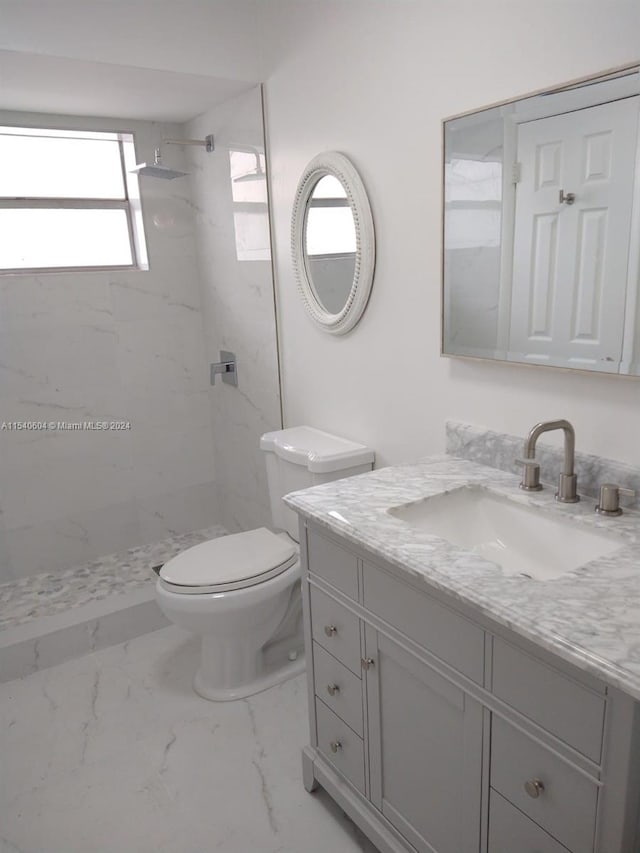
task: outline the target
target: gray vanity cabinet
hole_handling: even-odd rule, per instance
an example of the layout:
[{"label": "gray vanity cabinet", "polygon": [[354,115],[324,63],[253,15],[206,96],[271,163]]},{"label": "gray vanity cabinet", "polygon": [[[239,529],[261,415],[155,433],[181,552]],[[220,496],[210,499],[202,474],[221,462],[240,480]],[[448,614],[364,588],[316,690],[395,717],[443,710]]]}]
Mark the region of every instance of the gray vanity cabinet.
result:
[{"label": "gray vanity cabinet", "polygon": [[640,853],[640,705],[627,696],[491,622],[439,592],[414,585],[394,568],[371,560],[339,538],[301,522],[301,541],[311,744],[303,750],[304,785],[310,792],[319,782],[384,853]]},{"label": "gray vanity cabinet", "polygon": [[421,853],[457,853],[478,848],[482,759],[482,706],[424,662],[381,633],[366,627],[366,656],[375,662],[365,673],[368,706],[371,801],[400,833]]}]

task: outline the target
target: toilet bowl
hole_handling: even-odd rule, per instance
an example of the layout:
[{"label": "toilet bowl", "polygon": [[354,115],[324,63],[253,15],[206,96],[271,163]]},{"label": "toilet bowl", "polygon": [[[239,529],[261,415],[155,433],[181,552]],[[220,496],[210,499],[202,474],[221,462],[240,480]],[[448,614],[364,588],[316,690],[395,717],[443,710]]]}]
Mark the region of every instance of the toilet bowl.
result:
[{"label": "toilet bowl", "polygon": [[297,542],[298,520],[281,499],[289,492],[371,470],[374,452],[363,445],[305,426],[264,434],[261,439],[261,448],[265,453],[273,525],[283,532],[275,533],[263,527],[218,538],[192,547],[172,558],[161,568],[156,586],[156,600],[169,621],[201,636],[201,655],[194,681],[194,690],[204,698],[221,701],[243,698],[272,686],[302,672],[304,667],[300,554]]},{"label": "toilet bowl", "polygon": [[[265,689],[302,672],[305,666],[296,624],[301,619],[300,566],[298,546],[285,534],[277,535],[263,528],[210,540],[188,549],[166,563],[161,570],[156,587],[156,596],[159,606],[171,622],[200,636],[202,641],[200,663],[194,679],[194,690],[204,698],[221,701],[242,698]],[[285,646],[278,657],[268,654],[280,635]]]}]

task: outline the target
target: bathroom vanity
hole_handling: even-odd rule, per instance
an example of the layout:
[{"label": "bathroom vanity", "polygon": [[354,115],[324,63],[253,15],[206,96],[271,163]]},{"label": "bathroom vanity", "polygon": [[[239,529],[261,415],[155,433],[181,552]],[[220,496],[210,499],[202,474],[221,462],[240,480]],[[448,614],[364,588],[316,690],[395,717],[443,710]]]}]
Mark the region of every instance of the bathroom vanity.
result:
[{"label": "bathroom vanity", "polygon": [[[414,465],[385,469],[291,495],[285,500],[300,516],[310,715],[310,744],[303,752],[304,785],[310,791],[321,784],[384,853],[635,853],[640,847],[640,515],[633,511],[613,520],[597,517],[592,498],[567,507],[554,502],[552,489],[533,495],[522,494],[515,475],[462,459],[438,456]],[[468,496],[469,491],[527,512],[530,519],[566,526],[566,541],[592,535],[602,537],[601,556],[544,579],[502,568],[480,554],[433,535],[422,526],[422,507],[441,496]]]}]

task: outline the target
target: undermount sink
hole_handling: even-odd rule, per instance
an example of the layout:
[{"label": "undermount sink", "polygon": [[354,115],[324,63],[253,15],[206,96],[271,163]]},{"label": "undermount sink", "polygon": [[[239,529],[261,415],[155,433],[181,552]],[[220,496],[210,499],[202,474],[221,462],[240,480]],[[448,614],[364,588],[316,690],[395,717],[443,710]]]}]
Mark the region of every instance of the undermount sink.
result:
[{"label": "undermount sink", "polygon": [[614,533],[587,528],[561,516],[555,517],[543,510],[521,504],[492,492],[481,486],[463,486],[438,495],[389,509],[388,513],[414,528],[440,538],[498,564],[506,575],[520,575],[539,580],[548,580],[562,575],[592,560],[611,554],[627,543]]}]

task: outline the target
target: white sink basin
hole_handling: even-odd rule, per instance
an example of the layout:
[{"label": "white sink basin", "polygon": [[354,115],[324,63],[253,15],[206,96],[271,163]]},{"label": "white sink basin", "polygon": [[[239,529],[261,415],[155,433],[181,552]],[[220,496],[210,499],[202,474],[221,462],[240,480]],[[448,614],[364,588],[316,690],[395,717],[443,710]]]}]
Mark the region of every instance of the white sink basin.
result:
[{"label": "white sink basin", "polygon": [[613,553],[627,543],[614,533],[587,528],[568,519],[518,503],[494,493],[480,486],[464,486],[448,492],[411,503],[389,509],[390,514],[418,530],[431,534],[470,551],[498,564],[506,575],[521,575],[540,580],[548,580],[562,575],[590,561]]}]

